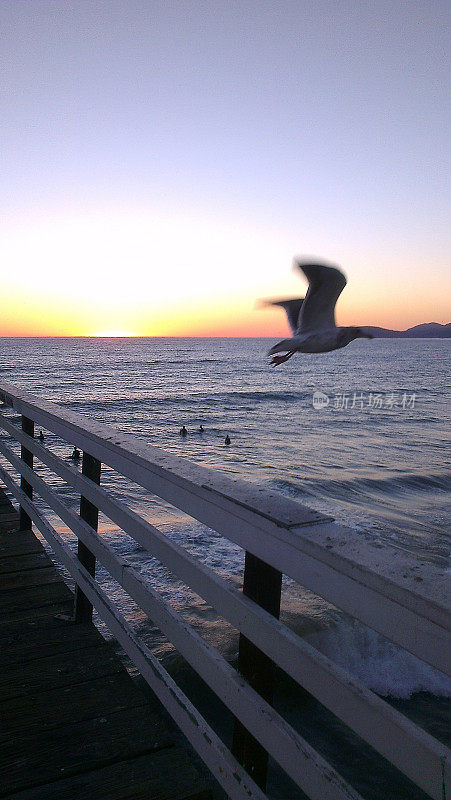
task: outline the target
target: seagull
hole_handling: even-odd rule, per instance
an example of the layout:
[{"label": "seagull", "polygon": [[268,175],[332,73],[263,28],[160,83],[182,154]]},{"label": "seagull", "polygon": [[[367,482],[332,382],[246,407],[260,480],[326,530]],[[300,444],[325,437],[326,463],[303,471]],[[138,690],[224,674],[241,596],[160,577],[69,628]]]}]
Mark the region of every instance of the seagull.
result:
[{"label": "seagull", "polygon": [[[335,305],[347,281],[340,269],[322,264],[310,263],[295,260],[293,264],[303,272],[309,283],[308,290],[305,298],[265,301],[264,305],[278,305],[285,309],[293,335],[292,338],[282,340],[272,347],[267,355],[272,355],[271,365],[276,366],[288,360],[297,352],[308,353],[327,352],[344,347],[357,338],[373,339],[372,335],[358,327],[337,327],[335,323]],[[281,352],[285,355],[274,355]]]}]

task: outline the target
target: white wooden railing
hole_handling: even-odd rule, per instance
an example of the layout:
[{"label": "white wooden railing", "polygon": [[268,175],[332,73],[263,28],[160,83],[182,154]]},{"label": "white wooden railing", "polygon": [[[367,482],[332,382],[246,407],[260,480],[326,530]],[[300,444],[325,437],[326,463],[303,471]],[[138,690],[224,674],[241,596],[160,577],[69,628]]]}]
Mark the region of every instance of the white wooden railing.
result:
[{"label": "white wooden railing", "polygon": [[[238,480],[234,480],[143,443],[108,426],[32,396],[9,384],[0,384],[0,399],[22,416],[21,428],[8,413],[0,413],[0,428],[22,445],[20,459],[7,443],[8,436],[0,435],[0,452],[22,479],[20,487],[7,468],[0,466],[0,478],[20,504],[22,528],[35,525],[77,584],[75,619],[88,620],[93,606],[227,793],[234,800],[264,799],[266,759],[268,752],[298,786],[313,800],[357,800],[360,795],[271,707],[272,679],[268,665],[276,664],[433,799],[451,798],[450,753],[444,745],[413,723],[277,620],[282,572],[434,667],[449,674],[449,605],[443,576],[395,549],[370,547],[358,534],[293,501]],[[99,485],[102,463],[238,544],[247,553],[244,592],[240,592]],[[180,617],[127,562],[117,555],[97,534],[98,509],[203,598],[241,634],[239,672]],[[94,578],[96,558],[133,599],[235,716],[237,723],[231,752],[136,634]],[[35,423],[83,451],[83,475],[33,437]],[[74,513],[32,468],[35,457],[81,495],[80,515]],[[78,556],[72,551],[32,501],[35,492],[79,538]]]}]

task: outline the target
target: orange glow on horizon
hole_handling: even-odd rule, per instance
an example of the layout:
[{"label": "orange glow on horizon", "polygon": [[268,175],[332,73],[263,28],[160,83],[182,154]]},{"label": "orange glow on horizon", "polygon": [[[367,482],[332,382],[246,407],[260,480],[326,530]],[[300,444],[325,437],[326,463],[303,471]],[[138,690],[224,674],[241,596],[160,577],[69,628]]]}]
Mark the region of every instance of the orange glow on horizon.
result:
[{"label": "orange glow on horizon", "polygon": [[[238,302],[228,307],[222,303],[199,305],[191,308],[169,307],[159,309],[142,307],[135,312],[128,310],[97,308],[74,309],[69,303],[62,301],[57,309],[42,301],[33,302],[30,297],[27,303],[22,298],[21,302],[8,303],[0,322],[0,337],[80,337],[111,338],[152,337],[267,337],[284,338],[290,333],[284,312],[280,309],[256,309],[252,303]],[[397,330],[401,330],[426,322],[445,323],[449,321],[445,316],[432,312],[427,315],[406,307],[402,316],[388,308],[377,310],[372,309],[369,303],[362,302],[358,309],[345,305],[337,310],[337,325],[373,325]]]},{"label": "orange glow on horizon", "polygon": [[[89,337],[222,336],[262,336],[285,338],[289,331],[285,313],[279,308],[256,308],[257,298],[306,296],[306,282],[298,271],[289,268],[295,247],[277,229],[245,227],[242,221],[172,214],[164,216],[155,210],[135,210],[76,214],[10,223],[0,244],[0,258],[7,266],[2,277],[2,292],[0,298],[0,336]],[[371,325],[400,330],[425,322],[449,323],[449,308],[440,267],[432,265],[426,282],[422,272],[413,280],[411,267],[406,258],[398,264],[388,257],[383,263],[372,264],[369,272],[362,254],[358,259],[350,253],[342,255],[349,281],[337,304],[337,324]],[[174,230],[181,247],[174,247]]]},{"label": "orange glow on horizon", "polygon": [[97,332],[90,335],[94,338],[132,338],[140,335],[135,333],[124,331],[110,330],[108,331]]}]

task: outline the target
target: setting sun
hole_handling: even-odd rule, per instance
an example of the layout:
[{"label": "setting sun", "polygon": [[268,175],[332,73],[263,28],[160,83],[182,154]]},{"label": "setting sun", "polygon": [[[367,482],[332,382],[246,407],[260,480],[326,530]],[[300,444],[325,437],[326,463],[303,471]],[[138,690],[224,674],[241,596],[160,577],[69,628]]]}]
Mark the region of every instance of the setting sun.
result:
[{"label": "setting sun", "polygon": [[129,331],[109,330],[111,331],[107,331],[97,332],[90,335],[94,338],[126,338],[138,335]]}]

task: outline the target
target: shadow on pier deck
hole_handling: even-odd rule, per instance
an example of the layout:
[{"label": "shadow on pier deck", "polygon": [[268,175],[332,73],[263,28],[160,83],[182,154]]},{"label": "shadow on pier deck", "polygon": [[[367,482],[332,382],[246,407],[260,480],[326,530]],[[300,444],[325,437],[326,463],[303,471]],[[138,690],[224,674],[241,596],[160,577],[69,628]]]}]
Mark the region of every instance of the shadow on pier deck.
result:
[{"label": "shadow on pier deck", "polygon": [[4,493],[0,490],[0,713],[2,720],[0,736],[0,797],[18,800],[163,800],[208,800],[210,792],[185,751],[174,745],[166,724],[135,685],[118,657],[92,624],[75,624],[67,617],[72,613],[74,597],[38,540],[31,531],[17,531],[19,517]]}]

